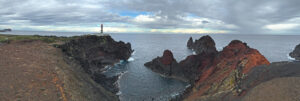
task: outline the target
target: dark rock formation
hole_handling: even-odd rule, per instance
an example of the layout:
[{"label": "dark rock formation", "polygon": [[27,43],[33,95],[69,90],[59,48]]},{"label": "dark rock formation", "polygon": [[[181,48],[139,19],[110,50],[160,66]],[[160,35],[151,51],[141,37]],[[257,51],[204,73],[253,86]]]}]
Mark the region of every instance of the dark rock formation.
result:
[{"label": "dark rock formation", "polygon": [[177,66],[178,63],[177,62],[174,58],[172,52],[169,50],[165,50],[162,57],[158,57],[154,59],[153,60],[153,61],[146,63],[145,66],[149,67],[151,69],[156,72],[157,72],[166,76],[171,76],[172,74],[172,69],[177,67],[173,67],[176,66]]},{"label": "dark rock formation", "polygon": [[[203,98],[211,98],[219,94],[229,93],[237,96],[243,92],[241,82],[245,77],[254,67],[262,65],[270,65],[269,61],[255,49],[250,48],[247,44],[240,41],[236,40],[231,41],[229,45],[225,47],[222,51],[218,52],[216,50],[214,42],[209,36],[204,36],[195,42],[194,46],[198,45],[198,54],[189,56],[184,60],[178,63],[171,66],[171,73],[167,71],[167,76],[172,77],[186,81],[190,82],[192,86],[185,91],[181,98],[187,100],[203,100]],[[146,63],[145,67],[148,67],[152,70],[161,74],[165,74],[166,72],[160,70],[166,65],[159,65],[164,64],[160,61],[155,61],[155,58],[153,61]],[[161,59],[161,57],[158,57],[157,60]]]},{"label": "dark rock formation", "polygon": [[2,29],[4,30],[0,30],[0,32],[4,32],[13,31],[10,29]]},{"label": "dark rock formation", "polygon": [[185,95],[185,99],[190,100],[202,100],[206,98],[212,98],[217,95],[222,94],[225,92],[228,93],[238,96],[242,93],[241,85],[241,81],[243,80],[250,70],[257,66],[262,65],[266,65],[270,64],[268,60],[263,56],[255,49],[253,49],[247,46],[247,44],[237,40],[233,40],[230,44],[223,49],[214,60],[211,65],[207,68],[202,70],[202,74],[200,75],[198,80],[193,84],[195,85],[191,88],[194,91],[190,91]]},{"label": "dark rock formation", "polygon": [[[193,87],[191,87],[189,93],[184,95],[189,97],[184,100],[189,101],[199,100],[202,101],[259,101],[283,101],[281,100],[290,101],[294,101],[296,100],[293,98],[289,98],[291,97],[295,97],[295,95],[299,97],[300,92],[297,92],[300,90],[299,83],[294,83],[293,79],[294,80],[300,80],[300,62],[277,62],[275,63],[271,63],[270,65],[266,65],[258,66],[254,68],[247,73],[247,75],[242,75],[242,77],[236,85],[239,89],[237,91],[225,90],[221,92],[215,93],[207,92],[203,95],[199,95],[199,91],[195,92],[191,91],[191,89],[196,89]],[[223,81],[222,82],[226,84],[234,83],[237,81],[231,81],[227,83]],[[277,92],[273,92],[274,88],[275,89],[281,89],[281,91]],[[279,93],[287,89],[289,89],[289,91],[285,91],[284,95]],[[285,80],[289,78],[294,78],[291,80]],[[290,82],[288,83],[282,83],[284,82]],[[216,84],[212,84],[213,87]],[[269,92],[267,93],[263,93],[261,92]],[[259,96],[257,93],[261,93]],[[265,88],[270,88],[268,89],[263,89]],[[275,80],[277,81],[272,81]],[[221,87],[223,86],[218,86]],[[195,96],[198,95],[200,96]],[[292,95],[294,96],[289,96]]]},{"label": "dark rock formation", "polygon": [[289,55],[297,60],[300,60],[300,44],[296,46],[293,52],[292,51]]},{"label": "dark rock formation", "polygon": [[187,47],[190,49],[193,49],[193,41],[192,37],[190,37],[187,43]]},{"label": "dark rock formation", "polygon": [[215,45],[215,42],[214,41],[210,36],[206,35],[207,36],[203,36],[199,39],[194,41],[196,42],[193,42],[192,38],[190,38],[187,44],[187,47],[194,50],[197,53],[195,54],[200,54],[204,52],[206,54],[216,54],[217,52]]},{"label": "dark rock formation", "polygon": [[59,46],[66,55],[78,61],[84,71],[90,75],[94,80],[108,90],[114,93],[116,93],[118,90],[114,83],[117,79],[117,77],[108,78],[104,75],[102,74],[104,66],[111,65],[120,61],[121,60],[127,60],[131,55],[132,51],[130,43],[125,43],[121,41],[119,42],[114,41],[110,36],[102,36],[88,35],[86,36],[81,36],[75,39],[73,39],[60,46]]}]

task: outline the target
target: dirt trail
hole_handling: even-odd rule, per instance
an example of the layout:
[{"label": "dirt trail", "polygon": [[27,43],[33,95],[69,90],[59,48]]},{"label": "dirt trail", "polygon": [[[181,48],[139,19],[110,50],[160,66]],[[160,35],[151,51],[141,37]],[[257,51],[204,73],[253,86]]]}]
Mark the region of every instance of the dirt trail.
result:
[{"label": "dirt trail", "polygon": [[66,101],[68,100],[65,93],[60,79],[56,73],[56,69],[58,64],[58,54],[59,49],[55,48],[48,44],[40,41],[22,41],[20,42],[13,42],[9,44],[4,44],[0,45],[0,78],[1,76],[0,83],[0,99],[3,101],[62,101]]}]

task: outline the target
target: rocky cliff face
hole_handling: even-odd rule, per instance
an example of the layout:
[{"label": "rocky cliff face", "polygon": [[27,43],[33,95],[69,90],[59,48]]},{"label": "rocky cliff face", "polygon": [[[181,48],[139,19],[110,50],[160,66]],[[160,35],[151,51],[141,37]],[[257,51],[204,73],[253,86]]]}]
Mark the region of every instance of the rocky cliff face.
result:
[{"label": "rocky cliff face", "polygon": [[297,60],[300,60],[300,44],[296,46],[293,52],[292,51],[289,55]]},{"label": "rocky cliff face", "polygon": [[[213,98],[221,96],[219,95],[221,94],[225,94],[229,93],[233,95],[238,96],[242,94],[243,90],[242,88],[241,90],[241,82],[246,76],[249,72],[252,69],[257,66],[270,64],[269,61],[256,50],[251,48],[247,46],[247,44],[237,40],[234,40],[220,52],[219,53],[208,68],[205,68],[201,70],[202,72],[198,80],[195,81],[194,86],[190,88],[190,92],[189,90],[184,97],[186,100],[194,101],[192,100],[201,100],[207,101],[205,100]],[[218,99],[221,100],[223,99]]]},{"label": "rocky cliff face", "polygon": [[111,92],[116,93],[118,90],[114,82],[117,80],[117,77],[108,78],[104,75],[102,73],[105,66],[114,64],[115,63],[119,62],[119,60],[126,60],[130,57],[133,50],[132,51],[131,46],[129,43],[125,43],[121,41],[119,42],[114,41],[110,36],[102,36],[89,35],[85,36],[81,36],[75,39],[71,40],[60,46],[59,46],[66,55],[70,58],[78,61],[84,71],[91,76],[93,80],[100,84],[106,89]]},{"label": "rocky cliff face", "polygon": [[[202,100],[206,101],[206,98],[214,98],[214,96],[218,96],[219,94],[228,93],[238,96],[244,91],[241,88],[241,82],[249,72],[251,70],[255,67],[261,65],[270,65],[269,61],[255,49],[249,47],[246,43],[236,40],[231,41],[229,45],[225,47],[222,51],[218,52],[215,47],[214,41],[208,36],[204,36],[198,40],[193,44],[193,48],[196,52],[198,49],[197,55],[193,55],[189,56],[184,60],[177,63],[176,60],[172,60],[173,64],[165,64],[160,61],[156,61],[165,58],[165,56],[156,58],[152,61],[145,64],[145,66],[156,72],[163,74],[170,74],[166,76],[177,78],[185,81],[189,81],[192,86],[186,90],[179,100],[183,100],[183,99],[192,101],[197,100]],[[170,66],[170,71],[165,71],[161,69],[167,66]]]}]

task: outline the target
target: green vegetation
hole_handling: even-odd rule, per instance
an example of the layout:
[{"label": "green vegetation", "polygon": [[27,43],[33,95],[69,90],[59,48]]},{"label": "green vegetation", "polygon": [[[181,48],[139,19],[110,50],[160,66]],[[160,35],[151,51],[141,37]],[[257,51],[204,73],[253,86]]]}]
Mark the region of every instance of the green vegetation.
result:
[{"label": "green vegetation", "polygon": [[13,41],[29,40],[40,40],[47,43],[52,43],[60,41],[64,42],[74,38],[76,37],[63,37],[51,36],[47,36],[31,35],[8,35],[0,34],[0,43],[9,43]]}]

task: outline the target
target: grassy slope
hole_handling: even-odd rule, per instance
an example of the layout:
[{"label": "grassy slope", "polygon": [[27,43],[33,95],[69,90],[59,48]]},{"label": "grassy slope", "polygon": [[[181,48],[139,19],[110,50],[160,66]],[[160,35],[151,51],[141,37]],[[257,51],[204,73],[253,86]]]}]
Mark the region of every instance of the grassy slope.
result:
[{"label": "grassy slope", "polygon": [[0,34],[0,43],[9,43],[13,41],[26,40],[40,40],[47,43],[52,43],[60,41],[64,42],[69,40],[73,38],[76,38],[74,37],[63,37],[51,36],[47,36],[31,35],[12,35]]}]

